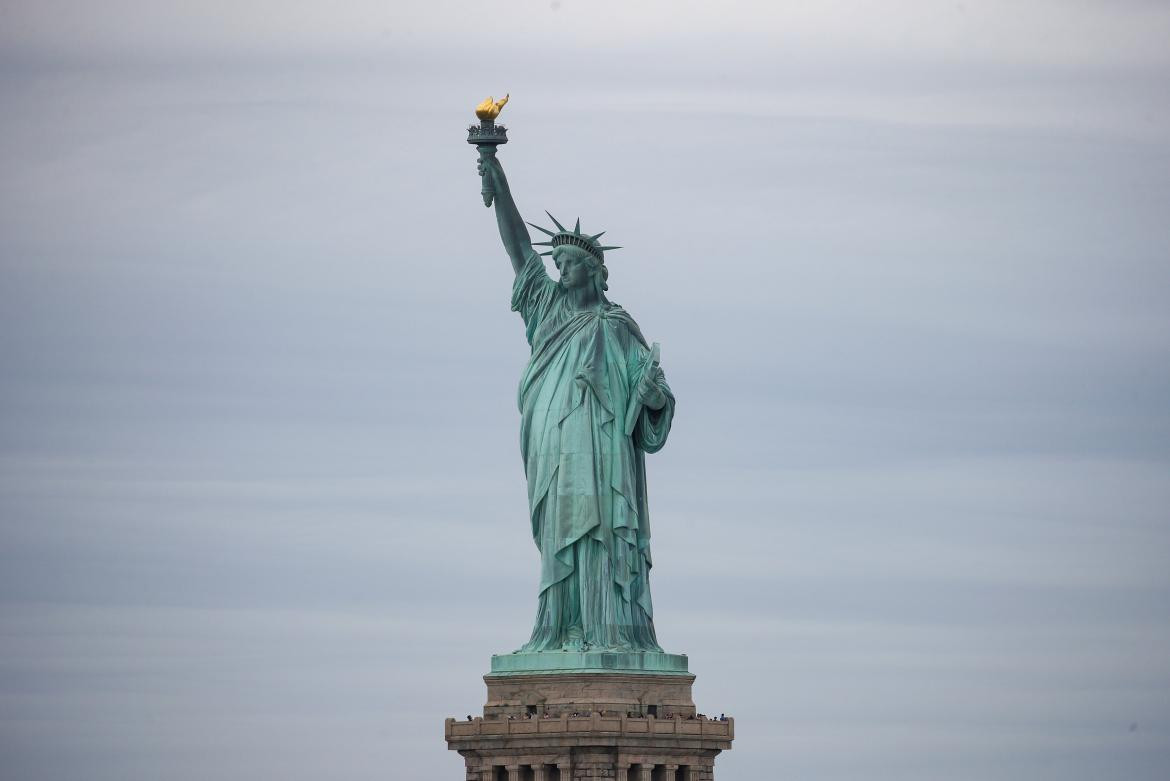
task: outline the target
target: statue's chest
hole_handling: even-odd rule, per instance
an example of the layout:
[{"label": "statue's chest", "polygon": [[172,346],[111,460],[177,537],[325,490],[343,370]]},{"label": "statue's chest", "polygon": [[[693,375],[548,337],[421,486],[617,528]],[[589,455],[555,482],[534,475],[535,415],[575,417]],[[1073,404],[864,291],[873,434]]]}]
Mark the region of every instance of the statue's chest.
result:
[{"label": "statue's chest", "polygon": [[620,319],[609,316],[603,312],[576,312],[564,307],[557,307],[539,326],[534,335],[534,344],[537,350],[571,351],[575,353],[590,354],[620,346],[623,341],[624,325]]}]

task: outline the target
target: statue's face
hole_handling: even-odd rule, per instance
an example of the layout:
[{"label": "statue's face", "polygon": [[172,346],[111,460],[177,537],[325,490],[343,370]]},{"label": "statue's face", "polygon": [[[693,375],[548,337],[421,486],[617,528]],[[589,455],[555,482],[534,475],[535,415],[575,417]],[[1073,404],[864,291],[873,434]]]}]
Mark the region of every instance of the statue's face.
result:
[{"label": "statue's face", "polygon": [[594,262],[592,258],[582,251],[567,247],[563,252],[558,252],[555,259],[560,272],[560,284],[567,289],[585,287],[593,284],[594,268]]}]

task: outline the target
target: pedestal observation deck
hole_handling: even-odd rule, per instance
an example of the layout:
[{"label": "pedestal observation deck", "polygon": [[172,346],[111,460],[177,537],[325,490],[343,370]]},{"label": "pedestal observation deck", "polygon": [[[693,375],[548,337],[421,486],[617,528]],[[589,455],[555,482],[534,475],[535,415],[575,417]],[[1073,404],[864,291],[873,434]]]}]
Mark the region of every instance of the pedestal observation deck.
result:
[{"label": "pedestal observation deck", "polygon": [[484,676],[488,695],[483,714],[466,720],[446,719],[445,737],[449,747],[465,759],[466,781],[583,781],[587,779],[611,779],[615,781],[714,781],[714,757],[731,746],[734,735],[734,719],[727,717],[714,718],[698,713],[692,698],[693,675],[687,671],[687,659],[684,655],[595,652],[548,652],[537,654],[510,654],[493,656],[491,673]]}]

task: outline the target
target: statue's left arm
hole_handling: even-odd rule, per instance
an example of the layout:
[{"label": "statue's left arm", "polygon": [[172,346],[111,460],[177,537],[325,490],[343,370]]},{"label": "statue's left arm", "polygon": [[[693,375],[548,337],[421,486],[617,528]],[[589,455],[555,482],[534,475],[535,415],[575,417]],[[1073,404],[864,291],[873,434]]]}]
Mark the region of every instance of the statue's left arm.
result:
[{"label": "statue's left arm", "polygon": [[656,374],[661,374],[661,369],[656,372],[644,372],[635,388],[635,394],[644,406],[653,411],[661,410],[667,401],[666,393],[658,383]]},{"label": "statue's left arm", "polygon": [[633,371],[631,390],[632,402],[640,405],[632,432],[635,446],[648,453],[655,453],[664,446],[671,427],[676,401],[661,368],[651,365],[649,351],[640,342],[636,342],[631,362]]}]

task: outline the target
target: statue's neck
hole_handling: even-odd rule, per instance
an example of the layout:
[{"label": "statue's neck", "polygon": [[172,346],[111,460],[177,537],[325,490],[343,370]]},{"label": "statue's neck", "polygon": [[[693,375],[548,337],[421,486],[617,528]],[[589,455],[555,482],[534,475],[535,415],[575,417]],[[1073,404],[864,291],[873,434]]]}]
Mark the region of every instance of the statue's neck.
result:
[{"label": "statue's neck", "polygon": [[576,311],[587,311],[597,309],[601,302],[600,296],[596,288],[592,286],[584,286],[567,290],[567,295],[570,306]]}]

